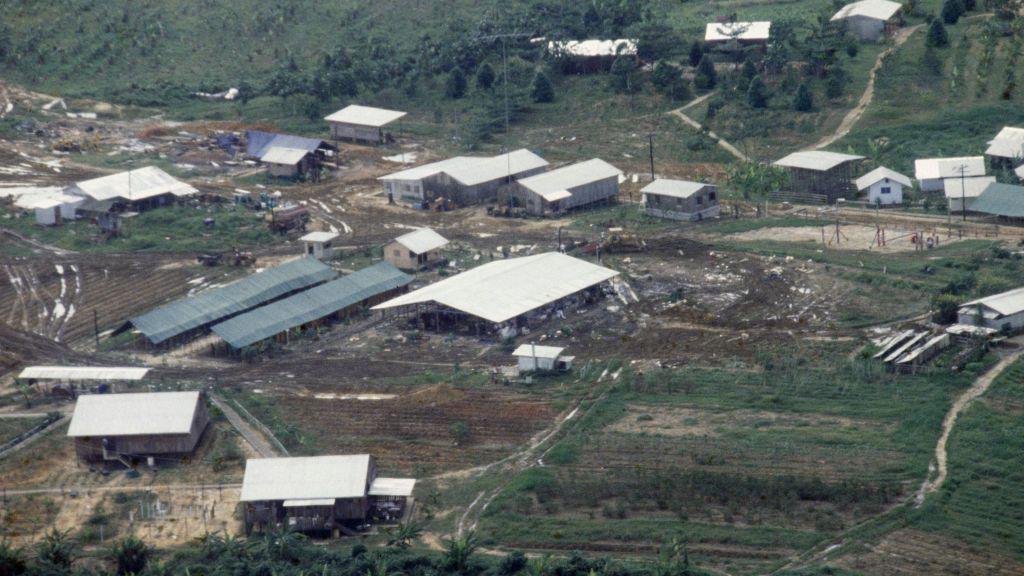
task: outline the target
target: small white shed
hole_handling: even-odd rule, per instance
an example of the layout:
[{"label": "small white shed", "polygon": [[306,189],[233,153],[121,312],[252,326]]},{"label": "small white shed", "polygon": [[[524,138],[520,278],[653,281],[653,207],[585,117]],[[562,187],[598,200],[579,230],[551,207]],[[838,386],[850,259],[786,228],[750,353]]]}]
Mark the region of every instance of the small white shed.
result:
[{"label": "small white shed", "polygon": [[512,354],[518,358],[518,368],[520,372],[526,372],[538,370],[570,370],[575,357],[562,355],[564,348],[551,346],[541,346],[534,344],[522,344]]},{"label": "small white shed", "polygon": [[310,255],[319,260],[328,260],[334,258],[334,248],[331,243],[339,237],[339,234],[334,232],[317,231],[308,233],[299,239],[304,244],[304,255]]},{"label": "small white shed", "polygon": [[443,259],[442,248],[448,244],[449,240],[429,228],[422,228],[396,238],[384,248],[384,259],[396,267],[405,270],[415,270],[436,264]]},{"label": "small white shed", "polygon": [[890,205],[902,204],[902,187],[912,187],[912,182],[909,178],[886,167],[879,167],[854,181],[859,192],[868,191],[868,200],[871,204]]}]

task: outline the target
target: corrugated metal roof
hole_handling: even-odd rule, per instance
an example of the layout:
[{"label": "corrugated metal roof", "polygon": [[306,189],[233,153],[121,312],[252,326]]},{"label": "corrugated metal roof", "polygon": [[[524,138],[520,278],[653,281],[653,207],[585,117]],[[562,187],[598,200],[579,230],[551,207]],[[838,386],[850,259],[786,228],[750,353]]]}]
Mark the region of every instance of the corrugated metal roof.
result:
[{"label": "corrugated metal roof", "polygon": [[17,378],[22,379],[84,380],[114,380],[135,381],[143,379],[150,369],[143,367],[105,367],[61,366],[30,366],[23,369]]},{"label": "corrugated metal roof", "polygon": [[771,23],[770,21],[758,21],[753,22],[709,23],[706,26],[705,41],[726,41],[735,37],[739,40],[769,40]]},{"label": "corrugated metal roof", "polygon": [[311,153],[307,150],[292,148],[287,148],[274,146],[266,150],[266,151],[260,159],[261,162],[275,164],[290,166],[297,165],[304,158]]},{"label": "corrugated metal roof", "polygon": [[413,492],[417,479],[407,478],[390,478],[378,477],[373,480],[369,492],[369,496],[382,496],[405,497],[411,496]]},{"label": "corrugated metal roof", "polygon": [[884,179],[888,179],[908,187],[913,186],[910,178],[886,167],[880,167],[856,179],[855,184],[858,190],[863,190]]},{"label": "corrugated metal roof", "polygon": [[853,155],[817,150],[810,151],[800,151],[792,153],[773,163],[778,166],[792,168],[820,171],[827,171],[847,162],[863,160],[864,156]]},{"label": "corrugated metal roof", "polygon": [[831,21],[836,21],[856,16],[860,16],[878,20],[887,21],[902,9],[902,4],[888,0],[862,0],[860,1],[851,3],[844,6],[831,17]]},{"label": "corrugated metal roof", "polygon": [[549,359],[557,359],[565,349],[563,347],[545,346],[526,344],[521,344],[512,354],[518,357],[533,357]]},{"label": "corrugated metal roof", "polygon": [[148,338],[153,344],[158,344],[172,337],[249,309],[292,291],[308,287],[333,278],[336,274],[333,269],[312,257],[307,257],[294,260],[273,268],[267,269],[222,287],[212,288],[193,296],[167,304],[131,319],[131,324]]},{"label": "corrugated metal roof", "polygon": [[637,44],[635,40],[629,39],[601,40],[593,39],[586,40],[549,41],[547,47],[549,52],[584,57],[600,56],[633,55],[637,54]]},{"label": "corrugated metal roof", "polygon": [[983,176],[986,172],[984,159],[981,155],[971,157],[957,157],[921,159],[915,160],[915,179],[920,180],[960,177],[960,166],[964,166],[964,176]]},{"label": "corrugated metal roof", "polygon": [[642,193],[678,198],[689,198],[694,194],[709,186],[714,187],[714,185],[705,183],[660,178],[653,181],[645,187],[641,189]]},{"label": "corrugated metal roof", "polygon": [[443,172],[467,187],[538,169],[548,165],[547,161],[527,149],[520,149],[512,152],[491,157],[477,157],[459,156],[397,172],[378,178],[382,181],[401,181],[420,180]]},{"label": "corrugated metal roof", "polygon": [[988,143],[989,145],[985,153],[987,155],[1019,160],[1024,159],[1024,128],[1014,127],[1007,126],[1001,129],[995,138]]},{"label": "corrugated metal roof", "polygon": [[369,476],[370,455],[339,455],[327,456],[247,459],[241,496],[243,502],[261,501],[360,498],[366,495]]},{"label": "corrugated metal roof", "polygon": [[532,176],[519,180],[519,184],[531,191],[542,196],[549,193],[571,189],[622,174],[621,170],[600,159],[595,158]]},{"label": "corrugated metal roof", "polygon": [[350,105],[326,117],[325,121],[351,124],[374,127],[381,127],[394,121],[406,115],[406,112],[378,108],[358,105]]},{"label": "corrugated metal roof", "polygon": [[253,158],[261,158],[272,148],[285,148],[295,150],[303,150],[307,152],[314,152],[321,148],[333,148],[333,146],[320,139],[315,139],[298,136],[251,130],[246,130],[246,154]]},{"label": "corrugated metal roof", "polygon": [[393,240],[416,254],[423,254],[443,247],[449,243],[449,240],[445,238],[430,228],[422,228],[399,236]]},{"label": "corrugated metal roof", "polygon": [[1006,217],[1019,218],[1024,218],[1024,186],[1020,186],[994,182],[986,186],[979,197],[970,206],[971,211]]},{"label": "corrugated metal roof", "polygon": [[68,193],[91,198],[98,201],[120,198],[131,202],[169,193],[178,196],[188,196],[198,193],[195,188],[174,178],[156,166],[150,166],[75,183],[67,189]]},{"label": "corrugated metal roof", "polygon": [[976,176],[963,178],[957,177],[943,179],[944,194],[946,198],[958,199],[962,197],[971,198],[978,198],[988,186],[996,182],[996,177],[992,176]]},{"label": "corrugated metal roof", "polygon": [[490,262],[378,305],[373,309],[386,309],[415,304],[433,302],[496,323],[501,323],[617,276],[618,272],[557,252],[551,252],[537,255]]},{"label": "corrugated metal roof", "polygon": [[299,238],[300,241],[309,242],[328,242],[339,237],[339,234],[335,232],[319,231],[313,231]]},{"label": "corrugated metal roof", "polygon": [[234,348],[238,349],[271,337],[284,331],[324,317],[392,289],[412,283],[413,277],[403,273],[388,262],[381,262],[341,278],[299,293],[279,301],[259,307],[213,326],[211,330]]},{"label": "corrugated metal roof", "polygon": [[199,391],[186,392],[170,392],[115,394],[87,394],[78,397],[68,432],[68,437],[103,437],[172,434],[189,434],[200,397]]},{"label": "corrugated metal roof", "polygon": [[967,302],[961,305],[963,307],[981,305],[990,309],[1003,316],[1013,315],[1024,311],[1024,287],[1023,287]]}]

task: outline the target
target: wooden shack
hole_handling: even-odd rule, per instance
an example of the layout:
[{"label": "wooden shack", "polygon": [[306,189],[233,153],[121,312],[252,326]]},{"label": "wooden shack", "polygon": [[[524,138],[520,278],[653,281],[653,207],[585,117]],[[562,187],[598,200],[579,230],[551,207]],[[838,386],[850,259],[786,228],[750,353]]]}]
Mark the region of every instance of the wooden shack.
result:
[{"label": "wooden shack", "polygon": [[789,174],[789,184],[792,192],[800,194],[821,195],[829,203],[833,203],[840,198],[850,199],[855,197],[854,175],[857,164],[865,157],[817,150],[793,153],[775,162],[776,166],[786,168]]},{"label": "wooden shack", "polygon": [[616,198],[619,192],[619,179],[622,174],[620,170],[604,161],[596,158],[518,180],[510,189],[509,193],[526,212],[535,216],[563,213],[567,211],[612,201]]},{"label": "wooden shack", "polygon": [[449,243],[448,239],[429,228],[422,228],[396,238],[384,248],[384,259],[396,267],[405,270],[417,270],[435,265],[444,259],[441,249]]},{"label": "wooden shack", "polygon": [[[351,534],[371,517],[371,512],[383,503],[377,501],[382,498],[391,503],[383,506],[389,509],[405,509],[416,480],[376,478],[376,461],[370,454],[251,459],[247,461],[241,496],[246,534],[273,528],[285,528],[301,532],[329,534],[336,537],[342,534]],[[374,491],[373,486],[382,481],[381,489]]]},{"label": "wooden shack", "polygon": [[665,179],[657,179],[641,189],[643,212],[650,216],[685,221],[695,221],[717,217],[720,212],[717,187],[713,184]]},{"label": "wooden shack", "polygon": [[151,465],[185,458],[193,453],[210,421],[203,395],[197,391],[175,392],[83,395],[78,398],[67,435],[73,439],[77,456],[87,462],[111,463],[118,462],[129,467],[144,459]]}]

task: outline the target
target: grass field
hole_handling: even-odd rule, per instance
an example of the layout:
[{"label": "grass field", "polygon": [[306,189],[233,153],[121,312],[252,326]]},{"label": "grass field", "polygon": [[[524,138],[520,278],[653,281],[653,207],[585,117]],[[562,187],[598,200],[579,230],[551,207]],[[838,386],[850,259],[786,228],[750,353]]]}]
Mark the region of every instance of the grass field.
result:
[{"label": "grass field", "polygon": [[[88,252],[135,252],[222,251],[231,247],[267,246],[281,241],[281,237],[271,233],[260,216],[249,210],[229,206],[221,208],[166,207],[141,213],[136,217],[122,219],[122,235],[104,243],[97,242],[97,227],[84,219],[54,227],[39,226],[31,216],[13,217],[1,221],[2,225],[40,242],[68,250]],[[209,217],[215,220],[214,226],[206,227],[203,221]]]},{"label": "grass field", "polygon": [[3,444],[13,439],[19,435],[41,424],[46,421],[46,417],[39,417],[37,418],[0,418],[0,444]]}]

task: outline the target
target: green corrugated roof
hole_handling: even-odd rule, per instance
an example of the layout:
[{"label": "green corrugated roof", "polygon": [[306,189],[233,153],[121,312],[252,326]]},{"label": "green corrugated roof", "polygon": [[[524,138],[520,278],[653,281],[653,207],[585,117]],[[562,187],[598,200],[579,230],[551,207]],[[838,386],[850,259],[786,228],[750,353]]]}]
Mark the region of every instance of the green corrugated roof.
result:
[{"label": "green corrugated roof", "polygon": [[304,257],[257,273],[224,286],[207,290],[193,296],[167,304],[131,319],[130,323],[153,343],[158,344],[172,337],[249,309],[293,291],[309,287],[335,277],[337,272],[313,257]]},{"label": "green corrugated roof", "polygon": [[270,304],[255,309],[213,326],[211,330],[234,348],[238,349],[271,337],[286,330],[314,321],[372,297],[410,283],[413,277],[403,273],[388,262],[382,262],[344,277]]},{"label": "green corrugated roof", "polygon": [[1024,218],[1024,186],[1020,186],[1001,183],[991,183],[969,207],[971,211],[1006,217]]}]

